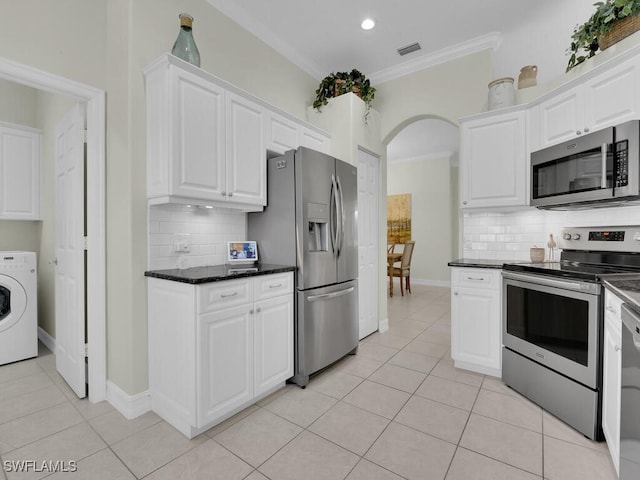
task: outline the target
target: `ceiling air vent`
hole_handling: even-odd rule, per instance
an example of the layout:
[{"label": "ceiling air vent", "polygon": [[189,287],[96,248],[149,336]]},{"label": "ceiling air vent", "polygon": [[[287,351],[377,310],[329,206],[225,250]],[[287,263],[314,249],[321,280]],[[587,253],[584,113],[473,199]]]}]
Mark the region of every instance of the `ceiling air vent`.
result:
[{"label": "ceiling air vent", "polygon": [[402,56],[403,56],[416,51],[420,50],[421,48],[420,44],[417,42],[397,49],[398,54]]}]

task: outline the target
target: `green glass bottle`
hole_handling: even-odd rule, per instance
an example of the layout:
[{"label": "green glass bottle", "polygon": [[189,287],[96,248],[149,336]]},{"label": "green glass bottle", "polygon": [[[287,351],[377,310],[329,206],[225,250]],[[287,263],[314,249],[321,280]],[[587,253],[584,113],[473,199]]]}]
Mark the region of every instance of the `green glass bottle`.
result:
[{"label": "green glass bottle", "polygon": [[180,21],[180,31],[172,49],[172,54],[200,68],[200,55],[192,34],[192,29],[193,17],[186,13],[182,13],[179,15]]}]

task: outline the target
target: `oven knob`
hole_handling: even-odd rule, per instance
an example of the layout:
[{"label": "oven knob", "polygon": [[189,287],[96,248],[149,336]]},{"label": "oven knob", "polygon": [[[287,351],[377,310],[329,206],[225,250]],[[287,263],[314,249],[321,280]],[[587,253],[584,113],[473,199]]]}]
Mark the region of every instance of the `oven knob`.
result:
[{"label": "oven knob", "polygon": [[571,240],[572,236],[570,233],[566,233],[564,234],[563,235],[563,239],[566,240]]},{"label": "oven knob", "polygon": [[580,240],[581,236],[580,234],[576,233],[574,235],[573,233],[572,239],[575,240]]}]

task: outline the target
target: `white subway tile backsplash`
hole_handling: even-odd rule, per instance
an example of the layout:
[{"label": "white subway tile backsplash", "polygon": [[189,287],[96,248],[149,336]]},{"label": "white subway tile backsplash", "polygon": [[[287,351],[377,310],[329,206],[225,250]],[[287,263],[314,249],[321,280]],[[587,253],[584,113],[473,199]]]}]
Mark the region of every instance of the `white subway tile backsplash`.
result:
[{"label": "white subway tile backsplash", "polygon": [[[180,205],[169,204],[150,206],[148,212],[149,251],[148,256],[148,269],[161,269],[184,268],[222,264],[226,263],[226,242],[246,239],[246,213],[224,208],[207,209]],[[190,253],[175,252],[175,234],[188,234],[191,242]]]},{"label": "white subway tile backsplash", "polygon": [[[534,246],[546,247],[551,233],[557,241],[562,228],[573,226],[597,226],[640,225],[640,205],[619,207],[572,211],[554,211],[538,210],[533,208],[507,213],[479,212],[464,212],[462,237],[464,242],[463,257],[475,259],[481,258],[515,261],[529,260],[529,249]],[[556,259],[560,255],[556,251]]]}]

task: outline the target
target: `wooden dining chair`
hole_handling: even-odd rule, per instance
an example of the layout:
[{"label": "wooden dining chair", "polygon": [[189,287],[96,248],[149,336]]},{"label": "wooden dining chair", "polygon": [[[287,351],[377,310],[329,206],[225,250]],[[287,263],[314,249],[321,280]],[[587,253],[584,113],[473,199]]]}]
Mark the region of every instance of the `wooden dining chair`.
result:
[{"label": "wooden dining chair", "polygon": [[393,282],[393,277],[399,277],[400,281],[400,285],[401,295],[404,296],[403,279],[406,286],[406,290],[411,294],[410,273],[410,266],[415,243],[415,241],[409,241],[404,244],[403,256],[402,256],[399,267],[389,265],[388,270],[388,274],[390,278],[390,282]]},{"label": "wooden dining chair", "polygon": [[388,254],[393,252],[395,247],[395,243],[388,243],[387,246],[387,252]]}]

